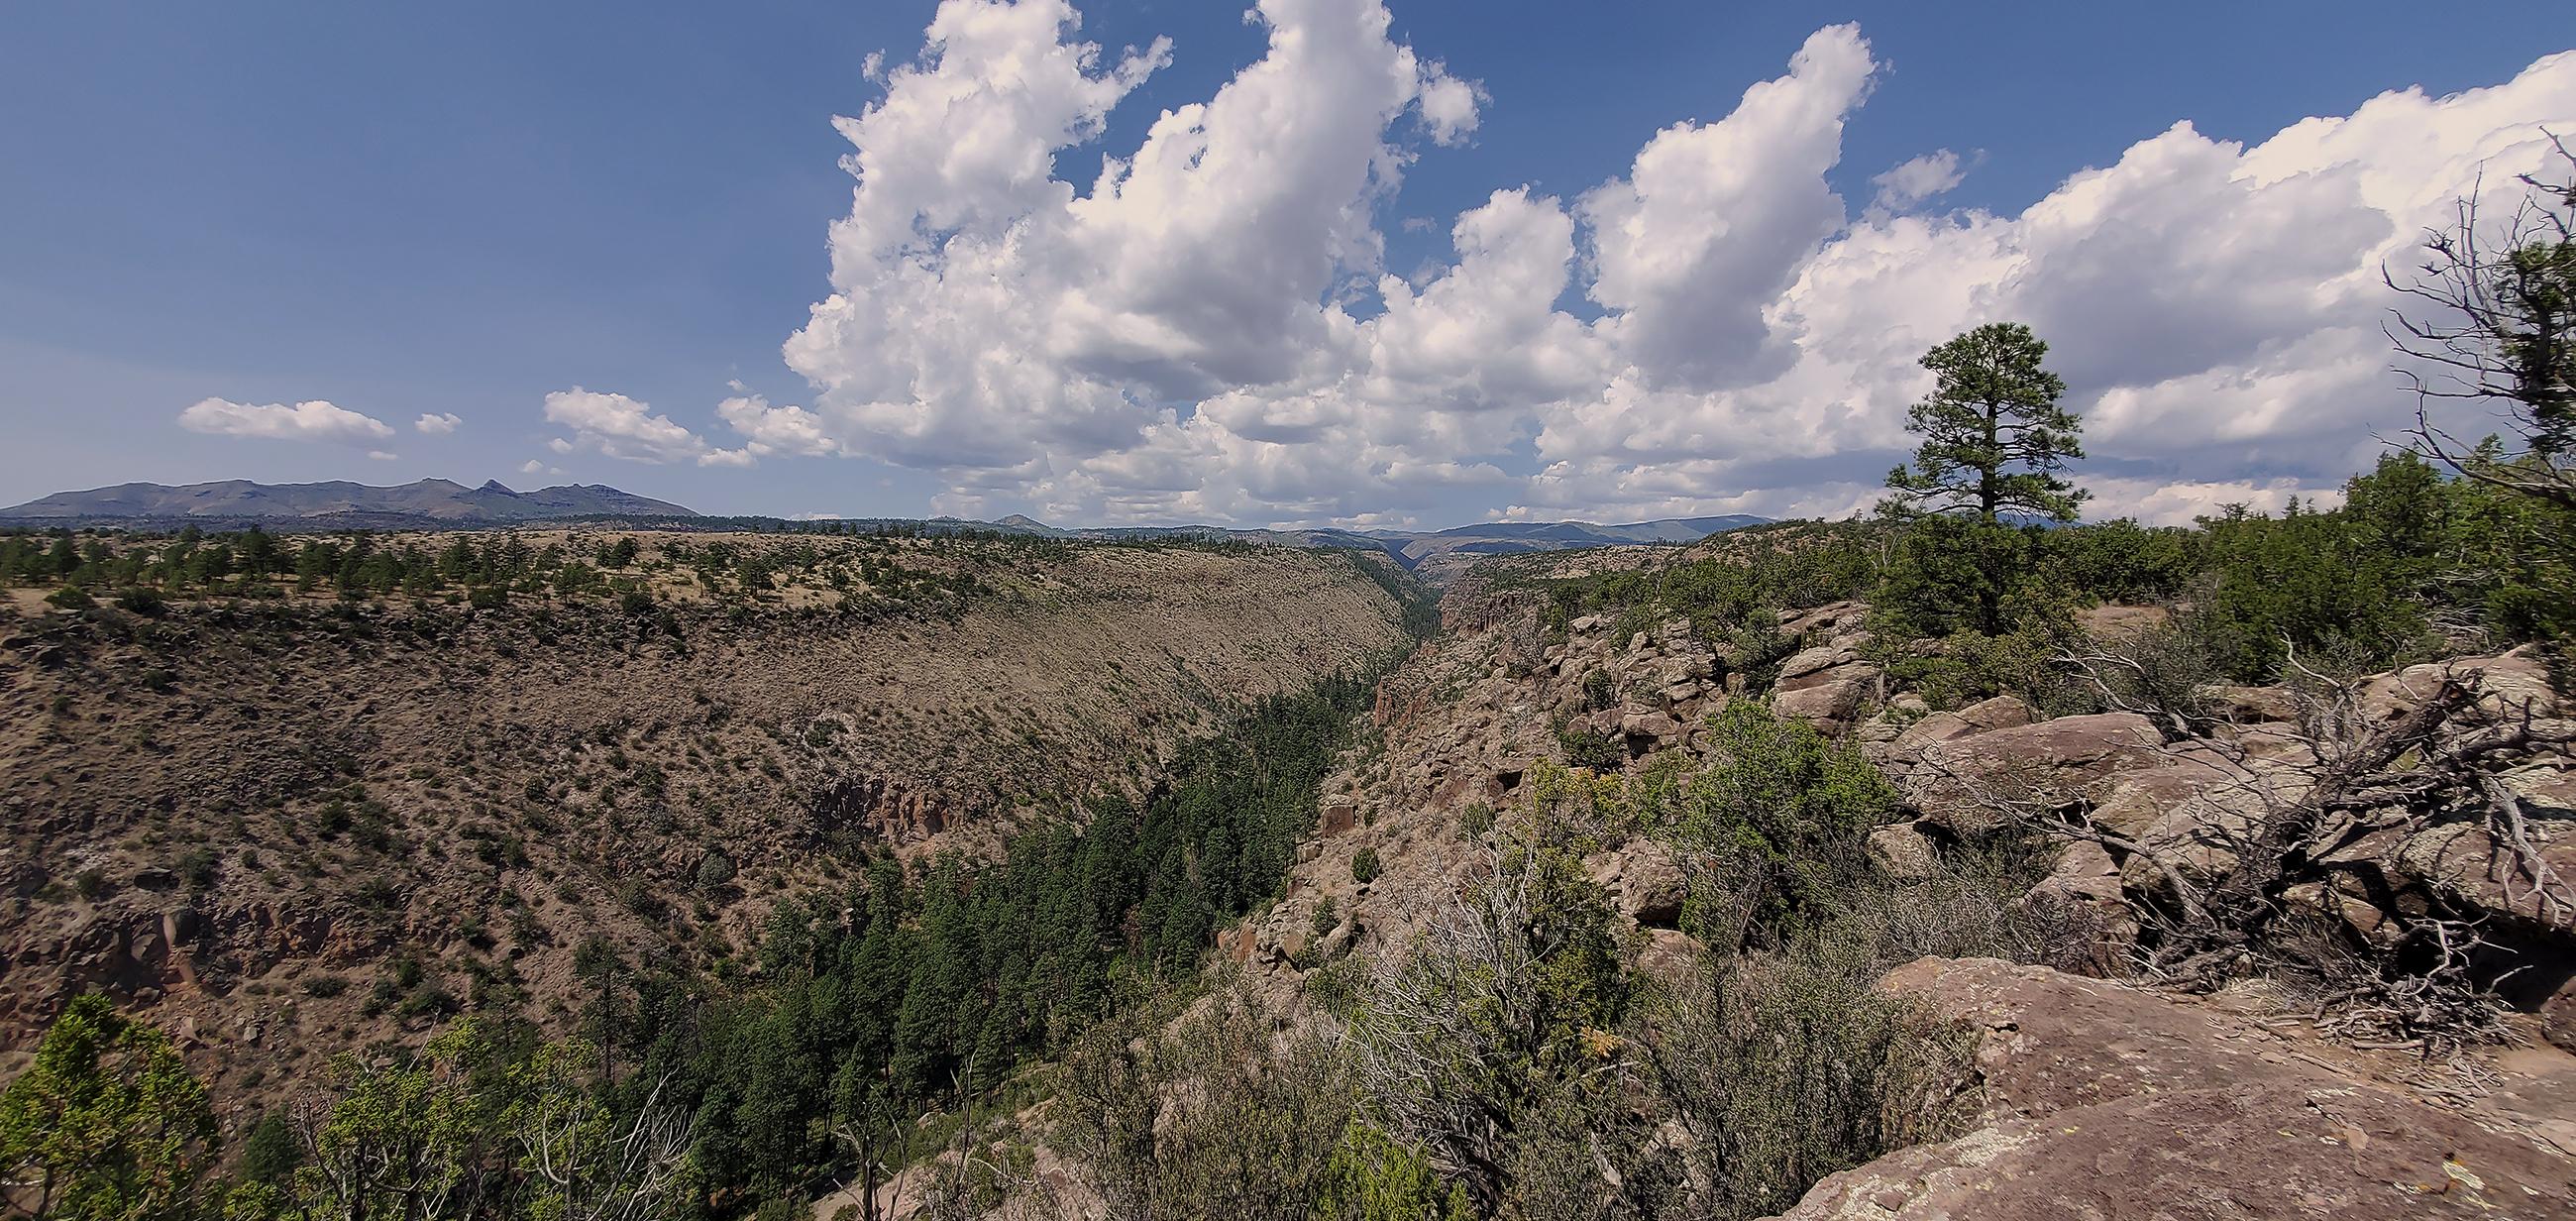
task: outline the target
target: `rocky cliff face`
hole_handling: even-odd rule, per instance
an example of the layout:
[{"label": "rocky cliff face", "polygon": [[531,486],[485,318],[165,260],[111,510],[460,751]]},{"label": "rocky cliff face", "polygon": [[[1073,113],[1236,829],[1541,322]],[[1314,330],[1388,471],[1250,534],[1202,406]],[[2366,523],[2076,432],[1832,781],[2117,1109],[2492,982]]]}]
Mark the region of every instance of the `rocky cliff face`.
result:
[{"label": "rocky cliff face", "polygon": [[0,625],[0,1046],[23,1050],[68,996],[97,988],[177,1032],[226,1098],[258,1098],[258,1082],[311,1071],[314,1056],[419,1031],[450,1009],[513,993],[550,1021],[577,1007],[576,951],[594,937],[635,959],[741,971],[771,897],[836,875],[868,850],[973,846],[1023,814],[1061,809],[1084,793],[1146,785],[1175,743],[1213,730],[1231,708],[1391,654],[1405,643],[1397,603],[1346,554],[1076,546],[984,566],[978,594],[931,614],[854,617],[810,609],[691,606],[648,616],[597,601],[478,610],[443,603],[175,605],[156,618],[102,608],[60,616],[29,605]]},{"label": "rocky cliff face", "polygon": [[[1982,1052],[1958,1092],[1979,1102],[1973,1131],[1956,1141],[1904,1150],[1819,1184],[1793,1218],[2565,1216],[2576,1210],[2576,1062],[2575,915],[2564,887],[2576,868],[2576,773],[2563,703],[2529,650],[2405,670],[2356,683],[2337,738],[2320,739],[2315,694],[2280,687],[2212,689],[2204,718],[2187,726],[2137,710],[2050,717],[2009,696],[1937,712],[1883,671],[1860,604],[1842,603],[1782,616],[1794,652],[1778,666],[1771,707],[1856,744],[1900,785],[1911,816],[1874,834],[1869,852],[1893,878],[1927,873],[1946,846],[1995,831],[2016,802],[2037,802],[2109,837],[2056,839],[2053,870],[2021,902],[2080,911],[2097,944],[2052,946],[2049,960],[2127,983],[1992,961],[1923,960],[1884,984],[1975,1030]],[[1340,956],[1401,954],[1430,904],[1466,882],[1487,811],[1515,801],[1529,769],[1588,734],[1593,766],[1638,771],[1668,756],[1706,757],[1706,718],[1746,693],[1745,659],[1678,620],[1635,627],[1586,616],[1555,636],[1540,630],[1537,597],[1457,581],[1444,605],[1451,634],[1418,652],[1381,690],[1371,739],[1346,760],[1284,902],[1225,941],[1260,991],[1293,1001],[1316,966]],[[2472,924],[2498,959],[2484,968],[2517,1007],[2504,1044],[2428,1059],[2426,1047],[2375,1047],[2360,1026],[2321,1022],[2305,1000],[2257,985],[2197,996],[2135,977],[2138,913],[2171,896],[2162,860],[2206,878],[2243,830],[2335,783],[2312,834],[2332,845],[2325,884],[2290,891],[2300,919],[2332,920],[2367,938],[2433,912]],[[1686,961],[1696,947],[1677,927],[1685,887],[1677,863],[1645,843],[1614,844],[1589,861],[1595,877],[1636,924],[1640,962]],[[2451,683],[2471,685],[2455,715],[2376,775],[2335,779],[2339,752],[2417,720]],[[2426,806],[2422,774],[2457,762],[2476,800]],[[2157,621],[2152,610],[2119,607],[2090,617],[2106,636]]]}]

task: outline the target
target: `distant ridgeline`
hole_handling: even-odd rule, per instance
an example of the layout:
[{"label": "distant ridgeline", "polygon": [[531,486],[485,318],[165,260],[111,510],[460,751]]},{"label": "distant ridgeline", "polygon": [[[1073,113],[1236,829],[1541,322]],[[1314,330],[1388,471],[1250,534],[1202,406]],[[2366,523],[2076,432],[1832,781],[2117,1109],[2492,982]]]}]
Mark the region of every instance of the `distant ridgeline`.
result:
[{"label": "distant ridgeline", "polygon": [[1017,514],[993,522],[879,517],[794,520],[756,516],[714,516],[602,485],[566,485],[519,493],[494,480],[474,488],[434,477],[388,488],[343,481],[273,485],[237,480],[175,486],[141,482],[58,493],[0,510],[0,527],[104,527],[136,530],[260,526],[332,530],[383,529],[470,529],[523,524],[588,522],[679,530],[778,533],[995,534],[1106,542],[1225,542],[1384,551],[1410,570],[1441,554],[1486,555],[1644,544],[1679,545],[1770,520],[1743,514],[1606,525],[1581,522],[1484,523],[1434,531],[1311,529],[1242,529],[1205,525],[1063,529]]},{"label": "distant ridgeline", "polygon": [[450,480],[432,478],[387,488],[342,481],[272,485],[240,480],[173,486],[142,482],[60,493],[0,510],[0,520],[17,524],[150,526],[196,524],[291,524],[322,528],[437,528],[593,518],[685,519],[699,516],[689,508],[599,485],[566,485],[519,493],[494,480],[472,489]]}]

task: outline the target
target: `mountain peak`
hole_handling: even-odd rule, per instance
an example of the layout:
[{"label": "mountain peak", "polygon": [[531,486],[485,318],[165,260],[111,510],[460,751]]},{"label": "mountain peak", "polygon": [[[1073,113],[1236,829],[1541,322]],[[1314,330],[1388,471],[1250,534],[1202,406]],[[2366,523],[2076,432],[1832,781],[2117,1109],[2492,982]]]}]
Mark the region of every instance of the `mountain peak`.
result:
[{"label": "mountain peak", "polygon": [[288,522],[329,518],[340,523],[391,524],[413,523],[484,524],[589,517],[694,517],[694,510],[603,486],[558,487],[520,494],[494,479],[473,490],[446,479],[423,479],[410,484],[386,488],[343,481],[275,485],[236,480],[174,487],[147,483],[59,493],[0,511],[0,519],[117,522],[212,520]]}]

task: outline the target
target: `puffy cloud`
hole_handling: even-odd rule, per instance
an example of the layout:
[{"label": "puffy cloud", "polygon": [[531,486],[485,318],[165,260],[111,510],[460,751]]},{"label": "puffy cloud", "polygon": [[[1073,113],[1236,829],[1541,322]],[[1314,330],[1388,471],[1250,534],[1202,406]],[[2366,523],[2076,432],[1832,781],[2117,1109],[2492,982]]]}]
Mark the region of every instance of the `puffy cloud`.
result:
[{"label": "puffy cloud", "polygon": [[[855,118],[837,118],[834,126],[856,148],[843,164],[859,180],[850,214],[833,227],[835,258],[869,258],[881,252],[929,249],[943,231],[991,228],[1062,197],[1063,186],[1052,178],[1056,150],[1096,136],[1112,106],[1169,58],[1166,40],[1101,72],[1096,45],[1061,41],[1058,33],[1079,28],[1079,15],[1063,0],[996,3],[989,0],[949,0],[936,11],[920,62],[892,70],[885,98]],[[863,73],[873,79],[883,68],[878,58]]]},{"label": "puffy cloud", "polygon": [[417,432],[429,435],[445,435],[454,433],[462,422],[462,417],[452,413],[423,413],[414,422],[414,427]]},{"label": "puffy cloud", "polygon": [[1963,181],[1965,170],[1957,153],[1945,148],[1907,160],[1870,180],[1879,190],[1872,206],[1875,211],[1901,210],[1948,192]]},{"label": "puffy cloud", "polygon": [[740,395],[723,400],[717,407],[717,416],[748,440],[745,449],[750,456],[829,456],[843,452],[840,443],[830,435],[821,418],[799,406],[771,407],[761,395]]},{"label": "puffy cloud", "polygon": [[1595,271],[1588,295],[1612,313],[1600,325],[1621,344],[1640,381],[1702,388],[1739,382],[1773,363],[1772,331],[1763,314],[1817,247],[1844,223],[1844,207],[1822,177],[1838,160],[1843,119],[1864,97],[1875,66],[1856,26],[1840,25],[1817,31],[1796,53],[1787,76],[1749,87],[1730,116],[1706,127],[1685,122],[1659,132],[1638,152],[1628,178],[1608,183],[1585,196],[1581,210],[1594,235]]},{"label": "puffy cloud", "polygon": [[2264,505],[2331,490],[2403,415],[2378,323],[2392,302],[2378,275],[2481,180],[2491,192],[2541,161],[2543,124],[2576,125],[2576,54],[2547,57],[2507,83],[2446,98],[2401,90],[2244,146],[2179,125],[2076,175],[2018,213],[1926,208],[1962,179],[1966,159],[1941,149],[1883,171],[1857,219],[1826,180],[1879,67],[1856,27],[1822,28],[1721,120],[1658,131],[1619,176],[1565,203],[1522,189],[1500,189],[1450,224],[1451,259],[1410,280],[1385,274],[1378,221],[1412,161],[1477,131],[1484,92],[1393,39],[1381,0],[1261,0],[1268,50],[1204,100],[1173,106],[1091,172],[1066,154],[1100,137],[1109,112],[1174,55],[1167,42],[1105,59],[1064,0],[945,0],[915,61],[884,72],[884,97],[839,128],[851,144],[852,208],[831,230],[832,290],[782,352],[816,390],[809,408],[739,394],[716,409],[742,448],[720,451],[637,405],[576,440],[675,461],[862,454],[939,473],[942,510],[1115,520],[1342,521],[1752,512],[1837,514],[1864,507],[1906,444],[1904,410],[1928,385],[1919,354],[1961,329],[2001,318],[2032,323],[2087,417],[2097,509],[2175,521],[2235,500]]},{"label": "puffy cloud", "polygon": [[184,409],[177,419],[181,427],[197,433],[266,439],[320,441],[357,445],[394,436],[394,430],[381,421],[323,400],[286,404],[250,405],[209,397]]},{"label": "puffy cloud", "polygon": [[1445,65],[1433,64],[1422,85],[1419,100],[1420,109],[1434,142],[1445,145],[1459,143],[1473,133],[1479,122],[1480,107],[1485,96],[1477,84],[1447,75]]},{"label": "puffy cloud", "polygon": [[[2128,149],[2110,165],[2077,174],[2016,216],[1972,211],[1940,218],[1874,211],[1814,251],[1782,292],[1762,306],[1766,342],[1797,357],[1778,373],[1709,393],[1671,392],[1649,377],[1617,376],[1599,396],[1552,408],[1538,442],[1560,504],[1614,498],[1643,474],[1711,460],[1709,497],[1743,489],[1747,459],[1760,455],[1891,459],[1903,451],[1903,407],[1928,386],[1915,358],[1947,335],[1991,319],[2025,320],[2052,343],[2051,364],[2068,378],[2071,403],[2087,417],[2099,513],[2132,512],[2158,521],[2180,521],[2232,500],[2264,505],[2330,491],[2409,418],[2380,325],[2395,300],[2380,280],[2382,265],[2404,268],[2425,227],[2442,225],[2462,191],[2519,191],[2511,176],[2543,163],[2543,126],[2576,122],[2576,54],[2544,58],[2506,84],[2438,99],[2413,90],[2382,94],[2343,118],[2306,120],[2254,146],[2209,139],[2184,123]],[[1781,484],[1762,503],[1800,504],[1801,489]]]},{"label": "puffy cloud", "polygon": [[549,440],[548,447],[559,454],[591,450],[616,459],[656,464],[693,460],[703,466],[749,466],[754,460],[747,451],[712,448],[703,438],[663,415],[650,414],[650,405],[621,394],[593,392],[577,387],[547,394],[543,409],[546,420],[573,430],[573,437]]},{"label": "puffy cloud", "polygon": [[366,455],[368,459],[376,461],[391,461],[398,460],[399,455],[389,451],[377,450],[369,450]]},{"label": "puffy cloud", "polygon": [[834,292],[785,346],[786,361],[819,388],[813,412],[847,450],[950,471],[963,485],[984,474],[1171,443],[1154,437],[1162,406],[1343,372],[1357,340],[1349,315],[1324,303],[1348,273],[1374,274],[1380,246],[1371,211],[1399,181],[1406,156],[1388,134],[1398,116],[1416,110],[1433,140],[1461,139],[1475,124],[1475,90],[1387,38],[1388,14],[1378,0],[1264,0],[1255,14],[1270,30],[1269,51],[1209,98],[1164,112],[1129,155],[1103,157],[1086,193],[1053,174],[1056,153],[1097,136],[1108,110],[1170,56],[1164,42],[1104,68],[1096,46],[1068,40],[1077,18],[1057,0],[1004,5],[948,0],[932,23],[921,63],[891,72],[883,100],[840,127],[857,150],[845,162],[858,177],[851,213],[832,229]]}]

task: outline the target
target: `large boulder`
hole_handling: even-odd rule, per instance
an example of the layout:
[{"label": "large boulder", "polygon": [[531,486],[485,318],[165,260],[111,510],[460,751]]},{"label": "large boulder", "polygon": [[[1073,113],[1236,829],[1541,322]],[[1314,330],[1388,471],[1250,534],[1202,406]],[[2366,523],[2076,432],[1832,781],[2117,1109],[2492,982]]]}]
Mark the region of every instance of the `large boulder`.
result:
[{"label": "large boulder", "polygon": [[2555,982],[2534,1008],[2542,1025],[2542,1032],[2547,1041],[2563,1050],[2576,1051],[2576,973]]},{"label": "large boulder", "polygon": [[2522,832],[2537,866],[2555,884],[2541,885],[2534,879],[2534,862],[2526,862],[2509,841],[2500,841],[2484,816],[2436,821],[2395,844],[2385,863],[2398,876],[2423,885],[2452,905],[2466,907],[2525,927],[2529,931],[2576,937],[2576,845],[2576,774],[2548,769],[2531,769],[2498,777],[2499,787],[2512,794],[2522,815]]},{"label": "large boulder", "polygon": [[1956,1140],[1901,1150],[1819,1182],[1783,1221],[2055,1221],[2062,1218],[2252,1218],[2561,1217],[2576,1215],[2576,1161],[2552,1147],[2567,1136],[2576,1061],[2546,1048],[2493,1068],[2504,1088],[2470,1106],[2449,1105],[2381,1075],[2363,1054],[2334,1048],[2221,1006],[1994,960],[1923,959],[1892,971],[1884,985],[1975,1031],[1977,1127]]},{"label": "large boulder", "polygon": [[2439,909],[2472,914],[2481,920],[2481,936],[2507,945],[2542,966],[2576,957],[2576,831],[2576,773],[2547,766],[2527,766],[2492,777],[2500,790],[2512,796],[2521,815],[2521,836],[2548,882],[2537,880],[2534,866],[2507,840],[2500,840],[2483,802],[2445,810],[2423,821],[2366,810],[2358,817],[2379,826],[2341,841],[2319,861],[2358,896],[2396,903],[2394,914],[2412,917]]},{"label": "large boulder", "polygon": [[2091,812],[2093,823],[2134,840],[2178,812],[2189,810],[2214,791],[2225,794],[2241,777],[2241,772],[2220,762],[2199,758],[2185,758],[2108,776],[2102,784],[2103,794]]},{"label": "large boulder", "polygon": [[2299,715],[2298,700],[2289,688],[2277,686],[2215,685],[2204,689],[2202,693],[2203,706],[2214,718],[2233,723],[2294,723]]},{"label": "large boulder", "polygon": [[1781,716],[1805,720],[1827,733],[1839,735],[1874,708],[1879,692],[1881,669],[1861,655],[1871,638],[1861,631],[1800,652],[1784,662],[1774,686],[1773,710]]},{"label": "large boulder", "polygon": [[2084,903],[2110,910],[2124,897],[2119,866],[2104,847],[2089,841],[2075,841],[2061,850],[2049,874],[2031,888],[2024,901],[2049,900],[2064,903]]},{"label": "large boulder", "polygon": [[1920,880],[1932,877],[1937,870],[1938,856],[1934,843],[1921,829],[1910,823],[1895,823],[1873,829],[1865,840],[1868,859],[1885,875],[1902,880]]},{"label": "large boulder", "polygon": [[2032,710],[2020,699],[2007,695],[1998,695],[1954,711],[1931,712],[1918,719],[1895,738],[1892,753],[1898,759],[1910,760],[1932,745],[1994,730],[2027,726],[2033,722]]},{"label": "large boulder", "polygon": [[1930,711],[1918,695],[1907,693],[1891,699],[1866,721],[1855,727],[1852,738],[1875,762],[1884,759],[1890,746],[1910,728]]},{"label": "large boulder", "polygon": [[1619,849],[1587,860],[1587,872],[1607,891],[1618,910],[1641,926],[1650,929],[1678,927],[1689,893],[1689,879],[1683,869],[1665,852],[1642,841],[1633,841]]},{"label": "large boulder", "polygon": [[1802,611],[1782,612],[1780,631],[1791,639],[1803,639],[1809,636],[1857,631],[1866,619],[1869,608],[1864,602],[1846,600],[1832,603]]},{"label": "large boulder", "polygon": [[2558,715],[2560,702],[2551,685],[2547,664],[2535,645],[2525,645],[2501,654],[2417,665],[2369,680],[2360,692],[2361,711],[2373,720],[2391,720],[2429,700],[2447,678],[2464,677],[2474,671],[2481,676],[2479,709],[2491,715],[2518,717],[2527,710],[2531,716],[2546,718]]},{"label": "large boulder", "polygon": [[1652,748],[1677,742],[1683,735],[1683,727],[1675,718],[1659,709],[1647,708],[1630,708],[1623,711],[1617,727],[1620,735],[1630,743],[1631,754],[1641,754]]},{"label": "large boulder", "polygon": [[1997,793],[2077,796],[2112,774],[2145,766],[2158,758],[2162,740],[2149,718],[2128,712],[2064,717],[1925,745],[1905,780],[1906,795],[1933,825],[1958,835],[1982,835],[1999,827],[2003,816],[1988,799]]},{"label": "large boulder", "polygon": [[1773,697],[1773,710],[1780,716],[1807,721],[1825,733],[1839,735],[1867,711],[1877,689],[1878,667],[1863,661],[1831,669],[1815,680],[1794,690],[1781,690]]},{"label": "large boulder", "polygon": [[1336,794],[1323,798],[1319,807],[1317,837],[1330,838],[1347,833],[1360,823],[1360,811],[1358,798],[1345,794]]},{"label": "large boulder", "polygon": [[1827,682],[1832,671],[1862,661],[1862,655],[1856,646],[1846,640],[1800,650],[1782,663],[1774,686],[1781,691],[1793,691]]}]

